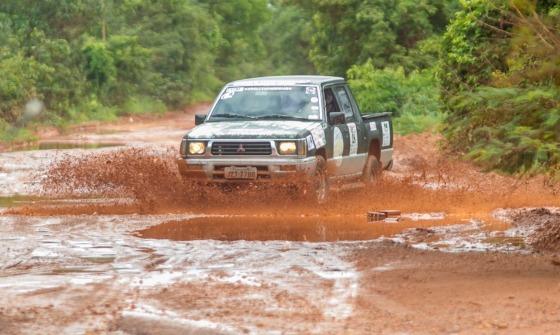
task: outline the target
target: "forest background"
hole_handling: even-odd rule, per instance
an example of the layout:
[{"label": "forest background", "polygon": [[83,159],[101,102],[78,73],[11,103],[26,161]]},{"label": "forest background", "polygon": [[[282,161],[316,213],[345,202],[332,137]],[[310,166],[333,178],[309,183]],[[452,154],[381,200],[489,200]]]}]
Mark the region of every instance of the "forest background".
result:
[{"label": "forest background", "polygon": [[442,132],[447,150],[461,153],[486,168],[512,173],[560,173],[560,4],[557,0],[177,0],[3,0],[0,5],[0,142],[10,143],[34,140],[34,130],[43,125],[51,125],[63,129],[71,124],[95,120],[113,120],[119,116],[149,113],[161,114],[195,102],[211,100],[225,82],[241,78],[266,75],[301,74],[338,75],[348,79],[363,113],[393,112],[397,132],[402,134],[425,131]]}]

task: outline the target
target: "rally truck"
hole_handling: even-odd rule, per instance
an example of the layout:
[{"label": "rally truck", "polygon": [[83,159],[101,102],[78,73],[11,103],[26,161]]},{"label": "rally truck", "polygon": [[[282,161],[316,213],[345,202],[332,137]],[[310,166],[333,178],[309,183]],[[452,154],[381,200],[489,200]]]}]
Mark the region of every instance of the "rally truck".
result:
[{"label": "rally truck", "polygon": [[218,95],[208,114],[195,114],[195,126],[182,139],[178,161],[179,172],[188,180],[199,183],[231,185],[238,184],[282,183],[297,187],[303,195],[318,203],[325,203],[331,191],[351,184],[372,185],[383,170],[392,167],[393,143],[393,131],[390,113],[369,114],[361,112],[344,78],[327,76],[278,76],[255,78],[236,81],[227,84]]}]

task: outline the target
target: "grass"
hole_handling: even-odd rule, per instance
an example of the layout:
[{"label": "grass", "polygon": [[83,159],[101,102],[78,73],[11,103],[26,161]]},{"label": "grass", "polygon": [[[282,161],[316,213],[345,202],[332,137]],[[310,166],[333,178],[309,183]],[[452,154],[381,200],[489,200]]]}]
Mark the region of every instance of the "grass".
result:
[{"label": "grass", "polygon": [[13,126],[4,121],[0,119],[0,143],[9,143],[24,142],[28,142],[36,140],[36,138],[30,130],[26,128],[21,128]]},{"label": "grass", "polygon": [[127,100],[120,109],[119,114],[122,115],[127,115],[150,114],[163,114],[168,110],[165,104],[159,100],[148,97],[134,97]]},{"label": "grass", "polygon": [[107,106],[103,104],[93,96],[77,105],[70,107],[62,115],[54,113],[45,116],[43,121],[36,120],[32,122],[25,127],[16,127],[1,119],[0,120],[0,144],[11,144],[37,141],[37,137],[32,132],[33,127],[44,125],[51,125],[59,129],[63,130],[71,125],[83,123],[91,121],[115,121],[119,116],[128,115],[135,115],[148,114],[163,115],[167,110],[166,105],[159,100],[148,97],[133,97],[129,99],[123,104],[119,106]]},{"label": "grass", "polygon": [[419,133],[429,131],[434,132],[439,131],[440,126],[442,125],[445,117],[445,114],[438,112],[432,112],[434,113],[415,115],[417,114],[406,113],[393,119],[394,124],[395,132],[401,135],[405,135],[413,133]]}]

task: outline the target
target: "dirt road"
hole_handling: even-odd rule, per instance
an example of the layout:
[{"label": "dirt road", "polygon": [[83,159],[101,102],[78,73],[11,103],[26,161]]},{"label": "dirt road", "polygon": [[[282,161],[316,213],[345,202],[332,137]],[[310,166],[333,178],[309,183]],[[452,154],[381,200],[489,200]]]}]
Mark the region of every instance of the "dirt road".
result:
[{"label": "dirt road", "polygon": [[[0,333],[5,334],[387,334],[556,334],[560,328],[560,188],[543,176],[523,181],[480,171],[466,162],[447,157],[437,149],[438,137],[429,133],[396,138],[396,164],[374,190],[356,190],[338,194],[326,209],[294,201],[285,189],[238,190],[232,193],[194,189],[180,179],[172,162],[181,134],[192,125],[193,113],[208,108],[203,105],[159,119],[121,120],[115,123],[80,126],[63,135],[45,132],[39,150],[0,152]],[[367,223],[365,212],[380,209],[400,209],[403,213],[400,221]]]}]

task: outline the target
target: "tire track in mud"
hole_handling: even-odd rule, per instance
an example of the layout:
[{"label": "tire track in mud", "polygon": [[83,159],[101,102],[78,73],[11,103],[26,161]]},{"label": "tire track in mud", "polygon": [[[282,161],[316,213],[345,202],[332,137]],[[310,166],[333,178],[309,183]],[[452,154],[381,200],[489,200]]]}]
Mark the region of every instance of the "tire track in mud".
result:
[{"label": "tire track in mud", "polygon": [[[136,307],[144,305],[164,306],[166,310],[176,310],[185,319],[207,320],[224,324],[228,322],[207,315],[225,307],[235,309],[237,299],[228,300],[228,289],[236,297],[235,290],[241,288],[249,295],[258,294],[270,311],[282,315],[292,313],[293,300],[300,302],[302,321],[310,317],[319,329],[330,329],[332,325],[322,326],[322,322],[340,322],[352,314],[354,297],[358,288],[358,275],[351,262],[346,261],[346,246],[329,243],[311,243],[276,241],[264,242],[241,241],[226,243],[215,241],[176,242],[165,240],[140,239],[129,234],[134,230],[155,224],[170,216],[100,216],[94,217],[68,216],[51,218],[45,223],[41,218],[4,216],[0,221],[0,227],[11,227],[13,233],[22,233],[20,227],[27,231],[40,231],[33,240],[22,243],[33,249],[31,258],[24,259],[8,273],[0,278],[0,290],[12,294],[23,294],[40,306],[44,297],[52,297],[55,304],[52,313],[59,314],[75,313],[76,306],[63,307],[63,301],[79,299],[82,292],[97,291],[82,302],[89,305],[95,301],[92,314],[100,313],[109,298],[120,301],[118,311],[113,311],[108,319],[86,322],[83,317],[64,325],[58,324],[56,329],[64,329],[63,333],[72,333],[87,323],[105,327],[116,322],[122,317],[140,317]],[[169,290],[189,284],[192,288],[222,287],[226,290],[209,291],[208,306],[204,313],[181,306],[165,306],[165,300],[159,297],[161,289]],[[232,315],[230,327],[245,329],[258,321],[273,329],[279,325],[275,317],[260,315],[260,311],[245,310],[243,320]],[[212,301],[225,294],[221,306]],[[160,260],[155,266],[152,262],[154,254]],[[311,327],[309,323],[303,322],[300,327]],[[174,218],[183,220],[189,217],[182,215]]]}]

